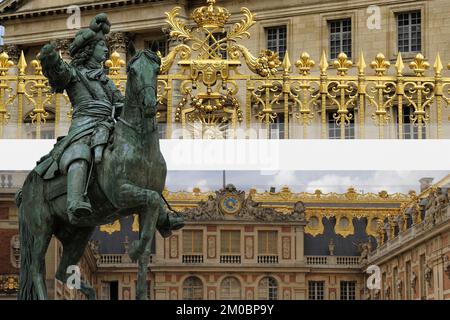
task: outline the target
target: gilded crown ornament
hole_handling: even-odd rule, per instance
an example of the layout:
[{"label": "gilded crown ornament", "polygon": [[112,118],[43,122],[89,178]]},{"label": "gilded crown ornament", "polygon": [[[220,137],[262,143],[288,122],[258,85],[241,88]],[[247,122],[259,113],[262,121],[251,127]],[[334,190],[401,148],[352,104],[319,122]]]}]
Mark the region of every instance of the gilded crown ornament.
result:
[{"label": "gilded crown ornament", "polygon": [[226,8],[215,6],[216,0],[208,0],[207,3],[209,5],[198,8],[193,11],[192,17],[193,19],[199,27],[215,29],[213,28],[223,28],[227,22],[231,15],[229,11]]}]

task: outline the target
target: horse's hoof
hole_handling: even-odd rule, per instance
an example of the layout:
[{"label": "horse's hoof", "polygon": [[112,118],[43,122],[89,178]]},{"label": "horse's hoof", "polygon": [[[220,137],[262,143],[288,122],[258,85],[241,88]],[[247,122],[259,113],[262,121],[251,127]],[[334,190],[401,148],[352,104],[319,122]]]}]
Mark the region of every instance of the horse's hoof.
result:
[{"label": "horse's hoof", "polygon": [[174,217],[169,217],[170,222],[171,226],[171,230],[178,230],[184,227],[185,226],[185,222],[183,217],[176,216]]},{"label": "horse's hoof", "polygon": [[130,258],[133,262],[138,261],[139,258],[142,254],[143,253],[139,251],[139,241],[136,240],[132,242],[129,251],[129,256]]}]

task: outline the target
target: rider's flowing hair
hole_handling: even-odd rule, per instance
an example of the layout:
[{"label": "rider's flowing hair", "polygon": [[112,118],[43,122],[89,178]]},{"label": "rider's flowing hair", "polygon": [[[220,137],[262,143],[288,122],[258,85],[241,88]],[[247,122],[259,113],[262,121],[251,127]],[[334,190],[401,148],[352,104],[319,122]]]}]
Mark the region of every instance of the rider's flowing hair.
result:
[{"label": "rider's flowing hair", "polygon": [[95,48],[98,42],[102,41],[102,39],[97,39],[97,41],[92,41],[86,45],[83,49],[78,51],[72,58],[72,60],[70,64],[76,67],[80,67],[85,66],[86,68],[89,61],[93,55]]}]

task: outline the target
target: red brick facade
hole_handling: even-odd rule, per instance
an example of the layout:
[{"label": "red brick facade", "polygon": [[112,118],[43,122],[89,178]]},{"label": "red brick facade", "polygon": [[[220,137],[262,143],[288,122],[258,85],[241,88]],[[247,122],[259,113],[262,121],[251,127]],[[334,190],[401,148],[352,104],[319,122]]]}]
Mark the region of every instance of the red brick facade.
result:
[{"label": "red brick facade", "polygon": [[13,267],[11,263],[11,239],[13,236],[18,234],[18,230],[6,229],[0,229],[0,274],[13,274],[18,273],[18,269]]}]

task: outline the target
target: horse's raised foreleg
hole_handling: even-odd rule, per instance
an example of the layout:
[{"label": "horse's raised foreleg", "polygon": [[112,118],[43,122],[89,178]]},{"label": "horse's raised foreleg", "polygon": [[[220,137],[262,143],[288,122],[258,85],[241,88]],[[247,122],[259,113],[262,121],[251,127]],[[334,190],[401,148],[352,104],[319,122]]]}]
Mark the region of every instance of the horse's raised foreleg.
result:
[{"label": "horse's raised foreleg", "polygon": [[[67,272],[69,267],[77,265],[83,254],[94,229],[93,227],[87,227],[81,228],[73,227],[74,229],[69,232],[65,232],[57,235],[63,246],[63,253],[56,274],[56,279],[60,280],[65,285],[67,285],[67,281],[72,274]],[[87,283],[80,279],[80,287],[78,289],[85,295],[88,300],[95,300],[96,298],[95,290]]]},{"label": "horse's raised foreleg", "polygon": [[139,215],[140,221],[140,238],[138,241],[134,241],[131,245],[129,253],[130,257],[133,261],[137,261],[151,243],[154,236],[159,215],[160,195],[156,192],[151,190],[145,189],[129,184],[125,184],[121,186],[119,197],[119,202],[121,206],[128,207],[142,207],[141,211]]}]

